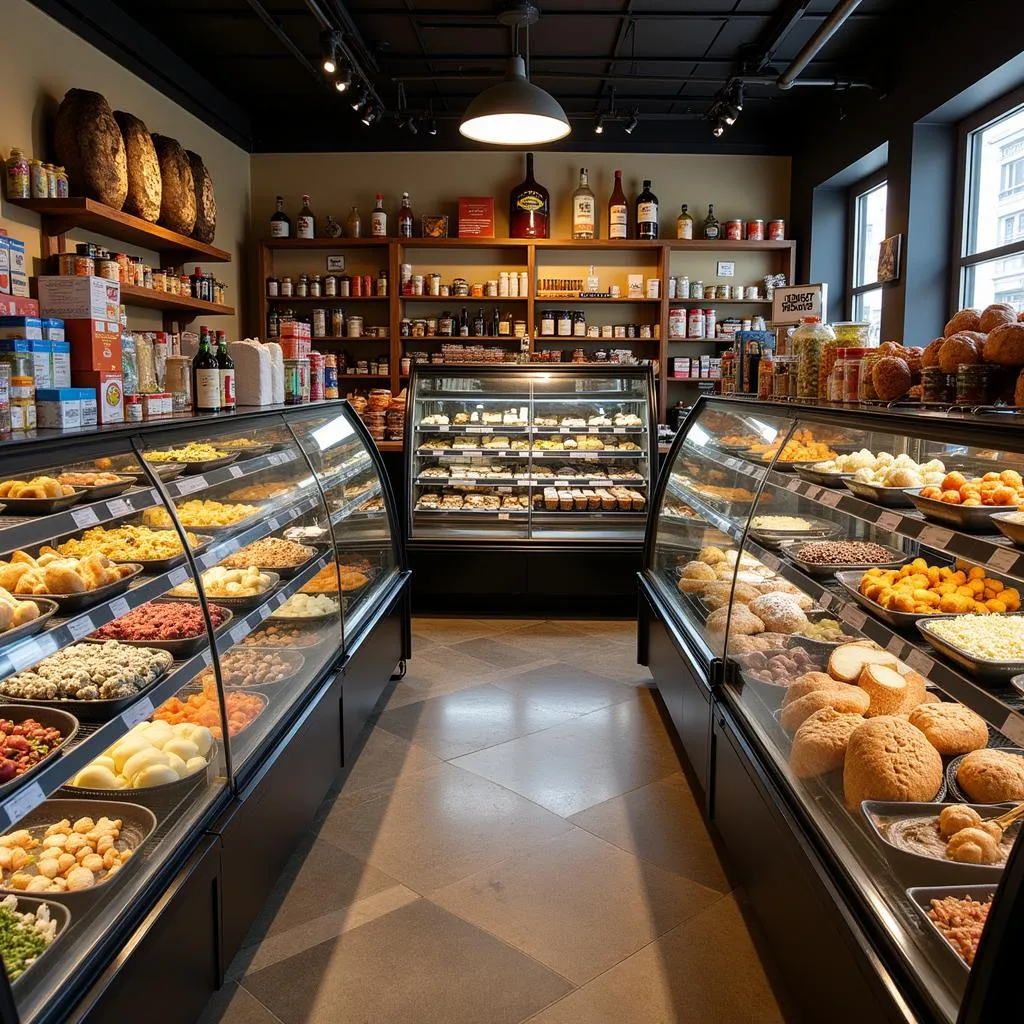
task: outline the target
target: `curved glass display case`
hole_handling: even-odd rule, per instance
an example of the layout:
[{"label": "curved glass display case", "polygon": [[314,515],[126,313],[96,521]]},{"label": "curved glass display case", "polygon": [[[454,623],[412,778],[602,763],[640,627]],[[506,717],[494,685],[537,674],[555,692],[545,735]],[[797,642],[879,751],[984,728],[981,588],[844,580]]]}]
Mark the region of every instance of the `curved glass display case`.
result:
[{"label": "curved glass display case", "polygon": [[[767,930],[784,953],[807,942],[793,933],[812,900],[796,893],[810,875],[825,896],[821,932],[836,928],[886,1020],[989,1021],[1006,992],[1004,952],[1019,943],[1019,915],[1012,914],[1024,866],[1018,828],[955,834],[1024,800],[1024,675],[1024,619],[1020,615],[1024,551],[1024,439],[996,418],[963,422],[925,415],[872,414],[733,400],[701,399],[682,427],[664,468],[648,533],[640,642],[708,798],[707,808],[744,876],[774,885],[774,898],[754,895]],[[706,686],[677,693],[662,640],[667,633],[681,665]],[[789,980],[842,1016],[843,984],[829,990],[806,977]],[[788,861],[771,876],[774,831]],[[780,892],[806,907],[780,919]],[[758,798],[772,809],[764,831],[756,830]],[[962,820],[938,816],[950,804],[970,805]],[[706,716],[696,727],[679,709],[695,707]]]},{"label": "curved glass display case", "polygon": [[101,966],[120,947],[217,815],[274,755],[316,690],[343,665],[383,602],[392,600],[404,574],[391,502],[372,443],[345,402],[300,411],[127,427],[10,446],[0,486],[0,726],[5,744],[0,764],[0,916],[5,917],[0,948],[10,984],[0,986],[4,1020],[61,1020]]}]

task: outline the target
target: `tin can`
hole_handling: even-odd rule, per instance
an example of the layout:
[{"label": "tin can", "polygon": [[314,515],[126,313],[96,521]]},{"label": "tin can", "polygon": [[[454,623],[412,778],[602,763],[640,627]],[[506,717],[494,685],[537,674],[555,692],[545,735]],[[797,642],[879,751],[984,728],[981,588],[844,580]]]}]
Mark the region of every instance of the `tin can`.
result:
[{"label": "tin can", "polygon": [[499,271],[498,290],[498,297],[509,297],[510,277],[509,272],[505,271]]},{"label": "tin can", "polygon": [[440,296],[441,276],[439,273],[432,273],[425,276],[425,281],[427,288],[427,293],[431,296]]},{"label": "tin can", "polygon": [[143,422],[143,408],[142,395],[138,394],[134,394],[130,395],[126,394],[123,399],[124,407],[124,416],[125,422]]},{"label": "tin can", "polygon": [[350,297],[352,293],[352,278],[347,275],[343,275],[337,278],[337,293],[338,297]]},{"label": "tin can", "polygon": [[529,293],[529,288],[528,284],[529,280],[528,275],[526,271],[521,271],[518,276],[519,278],[519,297],[527,297]]},{"label": "tin can", "polygon": [[627,339],[635,339],[639,337],[639,324],[630,324],[625,325],[625,335]]},{"label": "tin can", "polygon": [[338,398],[338,374],[337,359],[335,355],[331,354],[326,354],[324,358],[324,395],[325,399],[334,399]]},{"label": "tin can", "polygon": [[704,310],[697,308],[688,311],[687,332],[686,336],[689,338],[703,338],[705,335],[705,325]]},{"label": "tin can", "polygon": [[421,296],[424,294],[424,275],[413,275],[410,282],[411,286],[411,294]]},{"label": "tin can", "polygon": [[498,297],[498,280],[487,280],[485,287],[485,291],[484,293],[486,297]]},{"label": "tin can", "polygon": [[451,290],[451,295],[455,297],[469,297],[469,285],[465,278],[457,277],[453,279]]},{"label": "tin can", "polygon": [[349,316],[347,320],[347,337],[352,338],[359,338],[363,336],[363,318],[360,316]]},{"label": "tin can", "polygon": [[765,222],[761,219],[754,219],[747,222],[746,231],[746,239],[752,241],[763,241],[765,238]]},{"label": "tin can", "polygon": [[362,277],[362,294],[365,296],[370,296],[374,294],[375,278],[369,274],[364,274]]},{"label": "tin can", "polygon": [[744,225],[742,220],[735,219],[727,221],[725,225],[725,237],[729,240],[743,240],[743,229]]},{"label": "tin can", "polygon": [[613,337],[616,339],[625,339],[627,335],[626,332],[626,325],[613,325]]},{"label": "tin can", "polygon": [[303,372],[301,364],[305,362],[308,367],[308,360],[296,359],[284,359],[284,383],[285,405],[298,404],[303,401]]},{"label": "tin can", "polygon": [[678,307],[670,310],[669,315],[669,338],[686,338],[687,314],[685,308]]},{"label": "tin can", "polygon": [[310,401],[316,401],[323,400],[325,396],[325,364],[323,354],[312,350],[309,357],[310,367]]},{"label": "tin can", "polygon": [[652,329],[652,325],[647,323],[640,325],[639,334],[640,339],[648,340],[653,337]]},{"label": "tin can", "polygon": [[120,267],[116,260],[110,259],[101,259],[94,262],[95,266],[96,276],[106,280],[115,281],[120,281]]},{"label": "tin can", "polygon": [[95,276],[95,262],[92,257],[80,255],[76,253],[61,253],[59,257],[59,274],[66,276]]},{"label": "tin can", "polygon": [[399,337],[412,337],[412,323],[411,319],[406,317],[401,319],[399,325]]},{"label": "tin can", "polygon": [[320,338],[324,338],[327,333],[327,309],[318,307],[312,310],[312,325],[311,332],[313,337]]},{"label": "tin can", "polygon": [[363,294],[363,278],[359,275],[353,275],[350,281],[350,295],[353,297],[361,297]]},{"label": "tin can", "polygon": [[777,241],[785,239],[785,221],[781,219],[776,219],[768,222],[768,239]]},{"label": "tin can", "polygon": [[526,322],[522,320],[516,320],[513,324],[513,336],[520,338],[525,338],[527,333]]},{"label": "tin can", "polygon": [[714,308],[707,308],[704,310],[705,330],[705,337],[710,338],[715,338],[716,318],[716,312]]},{"label": "tin can", "polygon": [[470,287],[470,297],[480,298],[484,297],[484,287],[482,282],[473,282]]}]

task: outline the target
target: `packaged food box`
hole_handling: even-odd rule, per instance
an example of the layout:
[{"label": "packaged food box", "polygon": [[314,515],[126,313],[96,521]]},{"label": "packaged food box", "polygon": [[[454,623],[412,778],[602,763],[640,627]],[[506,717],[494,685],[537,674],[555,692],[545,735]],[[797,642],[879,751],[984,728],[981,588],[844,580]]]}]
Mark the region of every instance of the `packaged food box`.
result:
[{"label": "packaged food box", "polygon": [[123,396],[123,382],[120,374],[103,371],[74,371],[73,378],[74,387],[85,387],[94,388],[96,395],[96,415],[98,424],[118,423],[124,421]]},{"label": "packaged food box", "polygon": [[88,387],[78,387],[71,389],[77,392],[80,401],[82,422],[82,427],[96,426],[98,421],[98,414],[96,389]]},{"label": "packaged food box", "polygon": [[44,340],[64,342],[66,340],[64,323],[63,319],[50,317],[41,319],[42,329],[42,336]]},{"label": "packaged food box", "polygon": [[47,316],[91,320],[119,320],[120,283],[99,277],[57,276],[41,276],[36,279],[39,304]]},{"label": "packaged food box", "polygon": [[627,296],[630,298],[642,298],[644,295],[644,278],[643,274],[632,274],[627,274]]},{"label": "packaged food box", "polygon": [[0,339],[20,338],[41,340],[43,336],[43,321],[37,317],[2,315],[0,319]]},{"label": "packaged food box", "polygon": [[66,319],[65,324],[65,333],[70,346],[71,367],[74,371],[122,373],[120,324],[116,318],[112,320],[104,319]]},{"label": "packaged food box", "polygon": [[11,289],[10,278],[10,259],[9,238],[0,235],[0,294],[10,294]]},{"label": "packaged food box", "polygon": [[24,240],[7,237],[7,243],[9,254],[9,267],[12,275],[18,274],[23,276],[27,274],[26,249]]},{"label": "packaged food box", "polygon": [[172,415],[172,396],[170,392],[141,395],[142,403],[142,416],[145,421]]},{"label": "packaged food box", "polygon": [[[70,342],[59,340],[51,340],[49,344],[51,349],[50,359],[51,365],[51,382],[53,388],[66,388],[71,386],[71,360],[70,356],[71,348]],[[61,330],[63,334],[63,325]]]},{"label": "packaged food box", "polygon": [[[20,296],[0,295],[0,315],[13,315],[39,317],[40,313],[38,300]],[[0,236],[0,242],[4,241]]]},{"label": "packaged food box", "polygon": [[0,357],[15,355],[28,357],[31,361],[33,386],[38,387],[52,387],[51,356],[51,343],[40,340],[16,337],[14,338],[0,338]]},{"label": "packaged food box", "polygon": [[82,414],[79,388],[63,388],[61,389],[37,389],[36,395],[37,423],[39,427],[63,429],[82,426]]}]

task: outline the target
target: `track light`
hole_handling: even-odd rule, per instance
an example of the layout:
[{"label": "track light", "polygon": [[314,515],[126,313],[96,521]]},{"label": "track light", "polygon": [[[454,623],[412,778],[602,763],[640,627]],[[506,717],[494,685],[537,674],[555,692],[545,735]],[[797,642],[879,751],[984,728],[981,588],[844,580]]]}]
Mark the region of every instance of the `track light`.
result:
[{"label": "track light", "polygon": [[338,33],[328,30],[321,33],[321,46],[322,54],[321,67],[325,74],[332,75],[337,71],[338,63],[337,55],[339,39]]},{"label": "track light", "polygon": [[348,90],[351,85],[352,79],[351,73],[348,68],[341,68],[334,80],[334,86],[337,92],[342,93]]},{"label": "track light", "polygon": [[357,87],[352,94],[351,104],[351,108],[358,113],[366,103],[366,96],[363,89]]},{"label": "track light", "polygon": [[427,130],[427,134],[431,136],[436,136],[438,132],[436,122],[432,117],[428,123]]},{"label": "track light", "polygon": [[377,113],[375,108],[372,105],[367,107],[366,111],[363,114],[361,119],[363,124],[369,127],[377,118]]},{"label": "track light", "polygon": [[719,118],[713,131],[713,135],[717,138],[722,136],[726,127],[726,123],[723,119]]},{"label": "track light", "polygon": [[410,133],[414,135],[418,134],[419,127],[415,117],[410,117],[408,123],[408,129]]},{"label": "track light", "polygon": [[732,126],[738,118],[740,111],[735,105],[728,103],[724,104],[724,110],[723,119],[727,125]]},{"label": "track light", "polygon": [[597,117],[594,127],[594,134],[600,135],[604,133],[604,115],[602,114]]},{"label": "track light", "polygon": [[395,123],[396,127],[400,130],[405,128],[409,122],[406,117],[403,113],[399,113],[395,119]]},{"label": "track light", "polygon": [[628,124],[625,128],[626,133],[631,135],[637,127],[639,122],[639,117],[638,110],[634,109],[630,117],[630,120]]},{"label": "track light", "polygon": [[741,81],[737,81],[734,88],[733,104],[738,111],[743,111],[744,93],[744,83]]}]

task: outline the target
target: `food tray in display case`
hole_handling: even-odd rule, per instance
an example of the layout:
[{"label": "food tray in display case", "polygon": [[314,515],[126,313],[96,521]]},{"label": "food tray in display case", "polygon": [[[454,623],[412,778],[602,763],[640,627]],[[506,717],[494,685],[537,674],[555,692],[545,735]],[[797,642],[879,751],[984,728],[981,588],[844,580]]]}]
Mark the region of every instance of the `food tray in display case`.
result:
[{"label": "food tray in display case", "polygon": [[[1017,546],[1024,547],[1024,515],[1019,511],[998,511],[993,513],[991,517],[995,526]],[[1021,516],[1020,520],[1013,519],[1014,516]]]},{"label": "food tray in display case", "polygon": [[777,548],[804,572],[813,577],[824,578],[834,577],[837,572],[864,572],[872,568],[897,569],[908,561],[908,556],[899,549],[885,545],[879,545],[887,550],[892,557],[889,561],[865,563],[824,564],[807,561],[801,558],[799,553],[802,547],[815,539],[802,538],[782,541]]},{"label": "food tray in display case", "polygon": [[136,563],[118,563],[119,568],[132,570],[120,579],[100,587],[76,593],[40,595],[56,603],[62,614],[69,614],[84,610],[98,603],[109,600],[127,591],[135,578],[143,572],[143,565]]},{"label": "food tray in display case", "polygon": [[[1015,659],[1001,660],[976,656],[939,636],[931,627],[932,622],[942,619],[950,620],[960,617],[956,615],[936,615],[919,619],[916,625],[927,641],[938,651],[986,683],[1005,683],[1013,676],[1024,672],[1024,657]],[[1021,623],[1024,630],[1024,613],[1002,613],[999,618],[1012,618]]]},{"label": "food tray in display case", "polygon": [[[150,639],[142,640],[119,637],[103,637],[92,634],[83,639],[89,642],[102,643],[109,639],[115,639],[120,643],[132,646],[157,649],[167,651],[176,660],[183,660],[206,648],[209,644],[208,634],[205,629],[195,636],[176,639]],[[224,617],[221,623],[215,629],[215,635],[223,632],[230,624],[235,616],[230,609],[211,602],[211,609],[217,607]],[[158,600],[153,604],[187,604],[182,601]]]},{"label": "food tray in display case", "polygon": [[[186,467],[185,463],[159,462],[157,463],[147,463],[150,472],[160,480],[165,483],[176,479],[185,473]],[[139,485],[146,485],[149,481],[147,471],[136,463],[130,462],[123,467],[112,470],[120,475],[132,477]]]},{"label": "food tray in display case", "polygon": [[87,490],[83,488],[74,488],[73,493],[59,497],[47,498],[23,498],[4,496],[1,512],[6,515],[29,516],[41,516],[50,515],[73,505],[87,497]]},{"label": "food tray in display case", "polygon": [[[191,461],[184,463],[184,475],[196,475],[221,468],[230,464],[239,458],[239,452],[236,451],[222,454],[212,459]],[[153,461],[151,452],[147,452],[142,455],[149,465],[167,465],[162,461]]]},{"label": "food tray in display case", "polygon": [[61,903],[49,898],[38,898],[21,892],[3,894],[7,898],[14,896],[17,901],[15,909],[16,913],[38,915],[41,909],[45,907],[52,921],[56,923],[56,930],[53,940],[45,949],[13,982],[13,988],[16,993],[25,982],[26,978],[34,981],[40,972],[39,965],[48,963],[47,957],[52,957],[53,951],[70,927],[72,920],[71,910]]},{"label": "food tray in display case", "polygon": [[[221,662],[225,688],[229,690],[249,690],[258,691],[269,690],[287,683],[301,672],[305,663],[305,657],[297,651],[284,651],[247,645],[232,652]],[[231,655],[239,653],[246,657],[280,659],[287,667],[287,673],[277,678],[263,682],[255,682],[247,678],[243,681],[236,683],[231,680],[234,665]]]},{"label": "food tray in display case", "polygon": [[940,901],[950,897],[962,900],[969,899],[979,903],[989,903],[993,898],[997,888],[996,884],[967,884],[940,886],[917,886],[907,889],[907,896],[927,928],[938,940],[944,953],[944,961],[948,969],[956,976],[966,977],[970,967],[928,913],[934,900]]},{"label": "food tray in display case", "polygon": [[773,550],[779,549],[784,542],[794,540],[804,541],[829,539],[837,535],[840,531],[840,527],[836,524],[826,520],[801,516],[809,523],[808,527],[789,530],[750,526],[749,530],[751,538],[766,548]]},{"label": "food tray in display case", "polygon": [[[109,559],[115,563],[120,565],[129,564],[137,564],[141,566],[144,573],[157,575],[169,571],[187,560],[185,550],[181,550],[176,554],[165,558],[147,559],[133,557],[129,560],[114,558]],[[198,543],[191,548],[193,555],[200,555],[214,539],[211,535],[195,534]]]},{"label": "food tray in display case", "polygon": [[[217,441],[215,446],[226,452],[236,452],[240,460],[253,458],[268,454],[275,450],[275,445],[271,443],[243,443],[228,441]],[[288,447],[288,443],[284,443],[282,447]],[[214,443],[208,441],[205,443]]]},{"label": "food tray in display case", "polygon": [[835,572],[836,580],[849,596],[868,611],[896,630],[911,631],[920,620],[934,616],[919,612],[905,612],[886,608],[860,592],[859,587],[864,574],[861,570],[845,571]]},{"label": "food tray in display case", "polygon": [[48,598],[18,595],[18,601],[30,601],[39,607],[39,615],[33,619],[0,633],[0,649],[7,645],[19,640],[32,636],[42,631],[48,621],[58,610],[58,603]]},{"label": "food tray in display case", "polygon": [[123,476],[117,481],[99,485],[84,485],[85,494],[83,500],[89,502],[114,497],[123,493],[136,484],[136,478],[128,476]]},{"label": "food tray in display case", "polygon": [[[253,594],[241,596],[226,596],[205,594],[207,600],[230,609],[239,611],[248,610],[262,604],[280,584],[281,579],[278,573],[269,571],[261,574],[270,577],[270,583],[260,592]],[[172,599],[191,602],[200,600],[195,592],[195,583],[192,579],[183,584],[169,591],[167,596]]]},{"label": "food tray in display case", "polygon": [[62,753],[74,739],[79,729],[79,720],[72,714],[59,709],[27,702],[9,703],[6,698],[0,698],[0,720],[8,720],[17,725],[30,719],[38,722],[41,727],[57,729],[61,733],[62,739],[47,755],[27,770],[14,778],[0,784],[0,797],[4,797],[13,792],[30,780],[32,776]]},{"label": "food tray in display case", "polygon": [[850,473],[839,473],[822,471],[813,468],[820,463],[796,464],[795,470],[797,477],[817,485],[832,488],[842,488],[846,480],[850,479],[854,475]]},{"label": "food tray in display case", "polygon": [[[951,759],[945,766],[945,777],[950,799],[966,804],[972,802],[972,798],[959,783],[958,776],[959,769],[966,755],[962,754]],[[1001,813],[999,809],[1005,807],[1004,802],[977,805],[986,809],[982,816],[987,818],[996,817]],[[1024,750],[1014,747],[1001,746],[997,748],[1001,754],[1017,757],[1024,758]]]},{"label": "food tray in display case", "polygon": [[842,482],[853,494],[862,499],[889,508],[913,508],[913,503],[910,492],[915,489],[881,485],[855,480],[851,475]]},{"label": "food tray in display case", "polygon": [[937,499],[923,497],[917,490],[907,491],[911,503],[930,520],[954,527],[958,529],[973,532],[994,532],[999,528],[993,519],[993,514],[999,511],[1006,511],[1005,506],[972,506],[947,503]]}]

